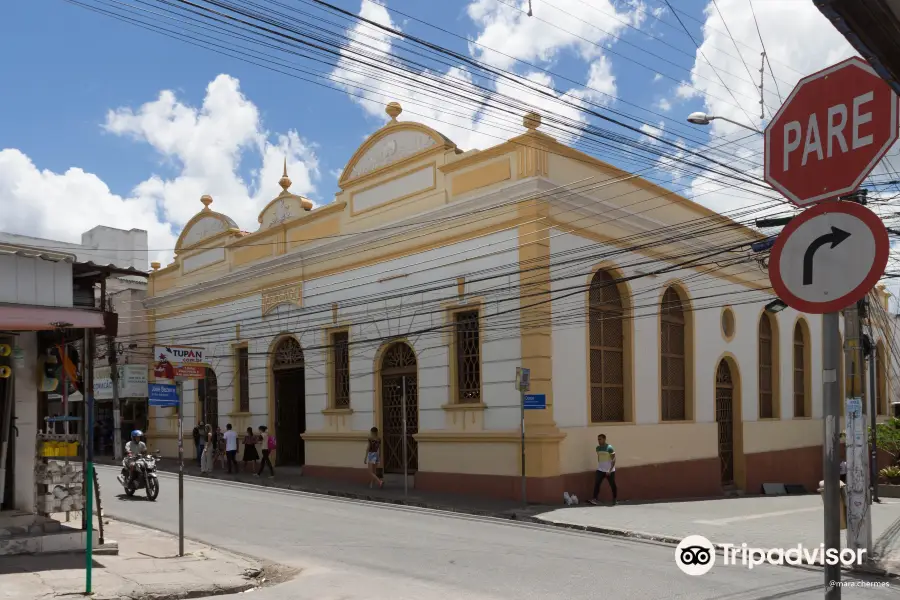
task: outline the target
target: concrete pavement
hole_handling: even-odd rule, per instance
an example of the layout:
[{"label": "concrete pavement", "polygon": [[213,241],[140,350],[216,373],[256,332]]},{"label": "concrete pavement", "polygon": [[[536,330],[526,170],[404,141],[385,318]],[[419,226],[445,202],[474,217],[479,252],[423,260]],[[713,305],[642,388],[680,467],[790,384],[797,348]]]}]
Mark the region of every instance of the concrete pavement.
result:
[{"label": "concrete pavement", "polygon": [[[823,586],[822,570],[765,566],[748,571],[740,567],[717,567],[702,577],[690,577],[677,570],[672,547],[533,524],[381,503],[358,501],[188,477],[185,486],[186,535],[211,545],[287,565],[299,571],[294,581],[252,592],[252,597],[259,600],[406,599],[424,600],[454,598],[527,600],[615,598],[821,598]],[[156,501],[110,499],[104,502],[107,513],[118,518],[143,519],[168,531],[177,531],[177,478],[162,474],[160,498]],[[896,589],[845,588],[844,598],[896,598]],[[115,469],[99,468],[103,489],[114,489]]]},{"label": "concrete pavement", "polygon": [[[818,495],[759,497],[639,504],[621,504],[615,507],[582,505],[553,510],[536,516],[537,520],[560,525],[574,526],[591,531],[652,539],[676,543],[688,535],[702,535],[716,544],[745,544],[758,548],[790,548],[800,544],[809,548],[818,547],[823,541],[823,503]],[[873,505],[873,536],[876,541],[873,552],[886,570],[900,575],[900,499],[884,499],[882,503]],[[846,536],[842,534],[844,545]]]},{"label": "concrete pavement", "polygon": [[[259,562],[246,557],[212,548],[208,545],[188,540],[185,545],[185,556],[177,557],[177,537],[157,531],[112,520],[106,524],[107,536],[119,543],[119,554],[114,556],[94,556],[92,572],[92,596],[95,600],[143,598],[151,597],[157,600],[169,598],[201,597],[216,594],[243,592],[257,587],[263,579]],[[0,597],[4,600],[39,600],[84,594],[86,575],[85,568],[86,556],[82,554],[26,555],[4,557],[0,563]]]}]

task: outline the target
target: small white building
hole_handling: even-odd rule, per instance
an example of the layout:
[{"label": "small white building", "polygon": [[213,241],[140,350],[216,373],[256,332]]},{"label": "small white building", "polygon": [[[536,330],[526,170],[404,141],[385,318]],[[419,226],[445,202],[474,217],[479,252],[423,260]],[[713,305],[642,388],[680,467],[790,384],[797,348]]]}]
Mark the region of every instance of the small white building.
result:
[{"label": "small white building", "polygon": [[[43,358],[51,345],[81,338],[86,330],[101,330],[105,325],[103,312],[95,308],[75,307],[73,269],[76,259],[74,254],[0,242],[0,329],[0,343],[12,347],[12,354],[0,359],[0,391],[0,489],[3,510],[16,510],[31,513],[35,508],[34,475],[37,433],[44,428],[38,407],[43,393],[38,390]],[[53,332],[53,341],[47,337],[47,332]]]},{"label": "small white building", "polygon": [[[148,322],[143,305],[147,290],[148,252],[147,231],[138,229],[124,230],[101,225],[81,234],[81,243],[66,242],[0,231],[0,243],[16,244],[72,254],[80,265],[76,278],[74,303],[81,305],[97,304],[102,293],[107,299],[107,309],[118,314],[118,336],[110,343],[107,337],[98,338],[95,365],[95,379],[109,378],[109,352],[114,351],[121,372],[124,365],[147,365],[151,355],[147,335]],[[140,392],[135,385],[127,388],[131,395],[120,396],[120,427],[125,433],[123,437],[127,442],[127,433],[134,429],[146,429],[148,425],[147,393],[145,384]],[[97,425],[95,444],[95,453],[110,456],[114,454],[114,407],[109,395],[101,394],[95,405],[95,421]],[[109,271],[110,276],[100,285],[79,285],[79,281],[95,278],[91,271],[92,266]],[[48,415],[60,413],[61,401],[57,394],[52,394],[43,411]],[[81,406],[76,404],[74,414],[81,415]]]}]

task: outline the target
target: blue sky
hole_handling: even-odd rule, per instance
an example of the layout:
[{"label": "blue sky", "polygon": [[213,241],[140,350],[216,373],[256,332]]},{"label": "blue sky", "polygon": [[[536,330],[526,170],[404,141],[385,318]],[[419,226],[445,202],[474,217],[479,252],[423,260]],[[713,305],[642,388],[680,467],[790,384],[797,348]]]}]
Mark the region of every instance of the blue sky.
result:
[{"label": "blue sky", "polygon": [[[383,100],[397,99],[408,109],[400,119],[415,120],[416,102],[386,89],[370,94],[372,103],[359,103],[343,92],[306,82],[153,33],[60,0],[5,3],[0,12],[0,51],[9,59],[0,64],[0,204],[13,203],[17,208],[0,219],[0,229],[68,240],[97,224],[148,229],[159,256],[169,255],[180,227],[199,206],[200,193],[213,193],[219,207],[250,229],[261,206],[276,193],[281,157],[288,153],[294,189],[321,204],[332,201],[338,172],[365,137],[384,123]],[[337,6],[397,25],[405,32],[483,60],[523,77],[539,72],[549,86],[592,97],[595,102],[645,122],[645,130],[686,147],[743,138],[745,133],[722,122],[703,129],[685,124],[684,117],[693,110],[706,110],[744,121],[759,110],[750,73],[757,75],[760,44],[747,0],[718,0],[718,12],[705,0],[678,0],[677,19],[662,1],[570,0],[533,0],[535,19],[529,22],[520,10],[528,0],[387,0],[386,7],[360,0],[333,0]],[[852,53],[807,0],[756,0],[753,5],[782,94],[801,76]],[[672,171],[672,162],[661,161],[649,176],[723,211],[748,203],[748,197],[736,189],[717,190],[706,179]],[[467,141],[483,147],[516,134],[495,127],[477,111],[452,125],[438,102],[430,101],[428,122],[468,150]],[[738,148],[751,170],[760,150],[751,139]],[[767,104],[777,108],[774,80],[767,73]],[[597,154],[630,170],[636,167],[618,154]],[[212,102],[216,116],[203,126],[204,101]],[[283,0],[290,10],[314,10],[299,0]],[[486,55],[488,46],[522,61]],[[448,30],[449,34],[406,17],[402,13]],[[585,123],[607,126],[575,112]],[[164,103],[157,102],[164,89],[171,92]]]}]

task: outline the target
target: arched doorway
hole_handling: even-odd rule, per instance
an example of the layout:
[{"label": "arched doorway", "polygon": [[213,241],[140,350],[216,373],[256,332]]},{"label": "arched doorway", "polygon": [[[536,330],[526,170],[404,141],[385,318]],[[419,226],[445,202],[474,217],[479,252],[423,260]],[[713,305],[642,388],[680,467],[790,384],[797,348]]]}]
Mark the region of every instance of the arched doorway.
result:
[{"label": "arched doorway", "polygon": [[735,388],[731,370],[726,360],[722,359],[719,363],[716,373],[716,393],[715,397],[716,421],[718,425],[718,454],[720,459],[722,484],[726,486],[734,484],[735,479],[734,456],[734,398]]},{"label": "arched doorway", "polygon": [[[413,435],[418,432],[417,369],[416,357],[411,347],[407,343],[399,342],[391,345],[384,351],[381,367],[381,396],[383,455],[383,464],[385,473],[403,473],[403,426],[404,416],[406,421],[407,453],[407,472],[412,475],[417,469],[417,445]],[[405,380],[405,416],[403,409],[403,384]]]},{"label": "arched doorway", "polygon": [[305,431],[305,367],[303,351],[299,343],[293,337],[287,337],[276,346],[273,364],[275,433],[277,442],[276,461],[278,465],[305,465],[304,442],[301,436]]},{"label": "arched doorway", "polygon": [[198,396],[199,406],[198,408],[199,418],[203,423],[212,425],[214,431],[219,426],[218,417],[218,390],[217,377],[215,372],[212,368],[206,367],[203,379],[198,379]]}]

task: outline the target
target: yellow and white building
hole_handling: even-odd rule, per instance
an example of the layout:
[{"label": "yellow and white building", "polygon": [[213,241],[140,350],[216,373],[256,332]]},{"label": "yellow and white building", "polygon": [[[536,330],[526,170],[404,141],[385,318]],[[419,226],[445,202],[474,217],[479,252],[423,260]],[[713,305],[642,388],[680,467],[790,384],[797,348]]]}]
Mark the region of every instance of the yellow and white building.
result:
[{"label": "yellow and white building", "polygon": [[[372,425],[382,430],[384,471],[401,474],[403,403],[405,399],[409,466],[416,488],[515,497],[520,493],[520,397],[514,386],[516,367],[531,368],[531,393],[546,394],[547,409],[525,412],[528,499],[557,502],[567,490],[585,498],[593,478],[595,436],[602,431],[616,449],[620,499],[710,496],[731,485],[756,493],[763,482],[815,484],[820,478],[822,431],[822,319],[790,310],[768,314],[768,275],[753,261],[735,261],[749,252],[721,252],[760,239],[758,234],[682,197],[571,148],[541,132],[539,114],[526,115],[524,134],[485,150],[462,151],[443,135],[421,124],[398,120],[400,105],[387,106],[391,121],[368,138],[346,164],[334,202],[313,210],[310,201],[290,193],[287,172],[281,182],[284,191],[260,212],[257,232],[243,232],[206,197],[178,240],[174,262],[152,272],[146,304],[156,344],[204,345],[212,363],[206,380],[183,384],[186,428],[198,422],[232,423],[239,432],[266,423],[278,439],[277,463],[303,465],[306,474],[365,480],[365,440]],[[177,417],[172,409],[151,409],[150,442],[175,455]],[[879,369],[880,412],[887,412],[888,377]]]}]

